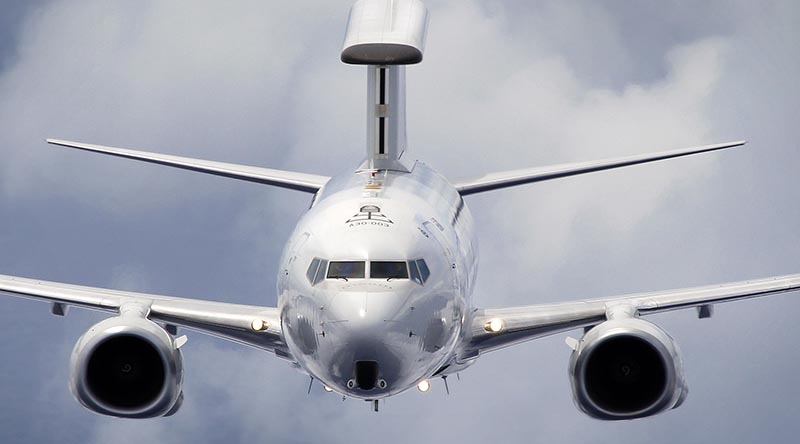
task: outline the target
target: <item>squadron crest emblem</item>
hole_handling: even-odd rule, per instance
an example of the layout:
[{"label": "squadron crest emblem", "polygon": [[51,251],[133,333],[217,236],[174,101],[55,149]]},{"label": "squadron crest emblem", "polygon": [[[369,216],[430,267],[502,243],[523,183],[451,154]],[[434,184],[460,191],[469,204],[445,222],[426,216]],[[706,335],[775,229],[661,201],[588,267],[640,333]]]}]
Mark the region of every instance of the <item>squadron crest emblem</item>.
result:
[{"label": "squadron crest emblem", "polygon": [[394,222],[381,212],[380,207],[373,205],[365,205],[360,207],[359,212],[345,222],[351,227],[368,225],[372,226],[382,226],[387,227],[394,223]]}]

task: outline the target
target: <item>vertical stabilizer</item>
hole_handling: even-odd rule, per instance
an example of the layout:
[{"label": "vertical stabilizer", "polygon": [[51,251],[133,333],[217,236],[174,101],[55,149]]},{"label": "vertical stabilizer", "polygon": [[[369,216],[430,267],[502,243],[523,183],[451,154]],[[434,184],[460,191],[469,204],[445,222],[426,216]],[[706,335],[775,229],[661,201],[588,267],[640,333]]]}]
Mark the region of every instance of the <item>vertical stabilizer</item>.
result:
[{"label": "vertical stabilizer", "polygon": [[405,104],[406,100],[405,81],[405,65],[418,63],[422,60],[428,21],[428,11],[420,0],[360,0],[351,8],[341,58],[344,63],[367,66],[367,161],[364,168],[404,171],[410,171],[411,163],[406,154],[407,148]]}]

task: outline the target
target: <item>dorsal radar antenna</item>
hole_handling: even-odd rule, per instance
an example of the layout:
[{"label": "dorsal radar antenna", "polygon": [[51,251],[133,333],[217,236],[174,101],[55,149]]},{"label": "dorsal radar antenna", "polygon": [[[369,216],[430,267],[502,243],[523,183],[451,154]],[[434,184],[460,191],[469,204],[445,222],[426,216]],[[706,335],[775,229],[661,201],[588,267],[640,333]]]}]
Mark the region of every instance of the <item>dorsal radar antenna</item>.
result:
[{"label": "dorsal radar antenna", "polygon": [[409,171],[414,164],[407,154],[406,117],[405,65],[422,62],[428,23],[428,11],[420,0],[360,0],[354,4],[350,11],[341,58],[345,64],[367,65],[367,158],[361,169]]}]

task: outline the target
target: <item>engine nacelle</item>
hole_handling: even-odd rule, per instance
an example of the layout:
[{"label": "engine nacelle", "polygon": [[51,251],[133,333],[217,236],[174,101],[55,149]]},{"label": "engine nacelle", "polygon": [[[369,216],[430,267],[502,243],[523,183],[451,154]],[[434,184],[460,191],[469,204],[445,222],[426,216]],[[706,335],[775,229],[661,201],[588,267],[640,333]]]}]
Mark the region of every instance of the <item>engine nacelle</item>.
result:
[{"label": "engine nacelle", "polygon": [[571,356],[569,371],[574,400],[579,409],[591,417],[606,420],[622,420],[650,416],[680,406],[688,393],[679,350],[673,339],[663,330],[653,324],[637,318],[611,319],[598,325],[586,333]]},{"label": "engine nacelle", "polygon": [[70,388],[75,398],[85,407],[95,412],[106,415],[131,418],[147,418],[171,415],[179,408],[182,397],[183,366],[181,353],[176,347],[174,339],[160,326],[142,317],[124,315],[105,320],[95,325],[79,339],[73,351],[71,361]]}]

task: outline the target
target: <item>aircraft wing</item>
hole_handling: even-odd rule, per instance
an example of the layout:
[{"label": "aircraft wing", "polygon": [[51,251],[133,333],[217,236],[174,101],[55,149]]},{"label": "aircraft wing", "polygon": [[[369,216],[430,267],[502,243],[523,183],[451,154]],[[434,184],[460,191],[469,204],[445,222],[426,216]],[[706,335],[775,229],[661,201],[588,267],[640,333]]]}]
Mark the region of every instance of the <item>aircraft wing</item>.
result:
[{"label": "aircraft wing", "polygon": [[303,173],[212,161],[119,148],[53,139],[46,139],[50,144],[73,148],[147,162],[237,179],[301,191],[315,194],[331,177]]},{"label": "aircraft wing", "polygon": [[[636,294],[614,297],[543,305],[490,309],[480,309],[473,313],[473,318],[463,351],[463,358],[468,358],[530,340],[578,328],[594,326],[606,320],[610,308],[624,306],[641,315],[645,315],[698,306],[699,317],[710,317],[713,304],[771,295],[800,289],[800,273],[784,276],[707,286]],[[494,326],[489,324],[495,321]]]},{"label": "aircraft wing", "polygon": [[462,196],[531,183],[629,166],[713,151],[744,145],[746,140],[726,143],[639,155],[630,156],[594,161],[571,163],[501,172],[491,173],[475,178],[456,181],[453,184]]},{"label": "aircraft wing", "polygon": [[237,342],[257,348],[274,351],[277,356],[289,360],[293,360],[283,339],[280,318],[277,308],[244,305],[182,298],[57,283],[10,276],[0,275],[0,293],[15,296],[51,302],[53,314],[65,315],[67,306],[77,306],[96,310],[118,313],[123,303],[134,302],[149,308],[148,319],[170,325],[184,327]]}]

